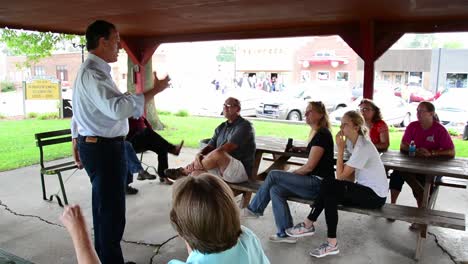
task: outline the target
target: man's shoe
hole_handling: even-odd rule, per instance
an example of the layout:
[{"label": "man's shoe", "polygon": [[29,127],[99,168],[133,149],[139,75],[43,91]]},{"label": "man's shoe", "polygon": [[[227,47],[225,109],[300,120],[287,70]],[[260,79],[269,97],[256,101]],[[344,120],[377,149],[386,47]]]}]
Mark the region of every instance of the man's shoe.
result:
[{"label": "man's shoe", "polygon": [[153,180],[157,178],[156,175],[148,173],[147,171],[143,170],[144,171],[139,172],[137,178],[137,180]]},{"label": "man's shoe", "polygon": [[170,181],[167,177],[163,177],[159,176],[159,181],[164,184],[171,185],[173,184],[173,181]]},{"label": "man's shoe", "polygon": [[297,242],[297,238],[291,237],[286,235],[284,236],[279,236],[276,234],[269,237],[269,241],[277,243],[286,243],[293,244]]},{"label": "man's shoe", "polygon": [[126,189],[125,191],[127,195],[134,195],[138,193],[138,189],[132,187],[128,185],[127,187],[126,185]]},{"label": "man's shoe", "polygon": [[176,156],[178,156],[179,155],[182,148],[184,144],[184,140],[183,139],[179,145],[174,147],[173,151],[170,153]]},{"label": "man's shoe", "polygon": [[186,176],[184,173],[184,168],[180,167],[181,168],[169,168],[164,171],[165,176],[170,180],[174,181],[182,177]]}]

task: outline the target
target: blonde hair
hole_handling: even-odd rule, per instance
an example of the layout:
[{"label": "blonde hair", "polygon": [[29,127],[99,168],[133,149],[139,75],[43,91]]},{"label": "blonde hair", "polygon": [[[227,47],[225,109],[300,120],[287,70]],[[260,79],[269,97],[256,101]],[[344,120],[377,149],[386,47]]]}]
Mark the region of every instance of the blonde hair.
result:
[{"label": "blonde hair", "polygon": [[[320,119],[318,124],[319,128],[325,128],[331,131],[331,125],[329,120],[329,116],[325,106],[322,101],[312,101],[307,105],[309,106],[316,112],[320,114],[322,114],[322,118]],[[310,142],[315,134],[316,132],[315,130],[311,129],[309,133],[308,140]]]},{"label": "blonde hair", "polygon": [[239,213],[231,190],[227,184],[218,177],[207,173],[195,177],[189,176],[177,182],[174,187],[172,208],[170,214],[170,219],[173,226],[179,234],[189,245],[193,250],[197,250],[205,254],[222,252],[236,245],[241,232]]},{"label": "blonde hair", "polygon": [[352,110],[345,113],[344,116],[347,116],[351,121],[354,125],[359,127],[358,134],[366,137],[368,130],[365,124],[365,121],[361,113],[357,111],[353,110]]}]

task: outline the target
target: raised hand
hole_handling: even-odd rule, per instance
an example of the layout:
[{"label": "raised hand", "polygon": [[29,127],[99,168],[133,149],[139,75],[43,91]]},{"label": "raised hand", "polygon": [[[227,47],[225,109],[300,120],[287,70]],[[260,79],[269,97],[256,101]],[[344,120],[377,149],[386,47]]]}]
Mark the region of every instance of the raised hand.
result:
[{"label": "raised hand", "polygon": [[167,74],[166,77],[164,79],[160,80],[158,79],[157,74],[154,70],[153,75],[154,77],[153,88],[156,89],[157,92],[155,93],[158,93],[162,91],[168,87],[169,85],[170,80],[171,80],[169,76]]}]

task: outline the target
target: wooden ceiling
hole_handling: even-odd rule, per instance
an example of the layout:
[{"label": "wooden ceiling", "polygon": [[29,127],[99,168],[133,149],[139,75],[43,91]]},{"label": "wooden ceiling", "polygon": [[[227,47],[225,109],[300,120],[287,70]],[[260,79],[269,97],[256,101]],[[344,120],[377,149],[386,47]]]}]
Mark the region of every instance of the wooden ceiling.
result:
[{"label": "wooden ceiling", "polygon": [[357,30],[362,21],[371,21],[384,31],[421,32],[457,31],[468,30],[468,0],[327,0],[323,1],[309,0],[160,0],[141,0],[137,1],[119,0],[86,0],[74,1],[52,0],[3,0],[0,9],[0,27],[19,28],[32,30],[79,34],[83,34],[88,24],[97,19],[108,20],[116,25],[121,35],[128,38],[143,37],[161,42],[172,42],[204,40],[315,35],[339,34],[343,32]]}]

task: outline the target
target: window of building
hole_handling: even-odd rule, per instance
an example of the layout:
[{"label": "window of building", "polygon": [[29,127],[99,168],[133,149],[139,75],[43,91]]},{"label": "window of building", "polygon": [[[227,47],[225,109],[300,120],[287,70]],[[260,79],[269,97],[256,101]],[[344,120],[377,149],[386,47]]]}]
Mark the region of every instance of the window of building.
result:
[{"label": "window of building", "polygon": [[402,82],[402,75],[400,74],[396,74],[395,77],[395,84],[401,84]]},{"label": "window of building", "polygon": [[66,65],[57,65],[56,68],[56,73],[57,79],[61,80],[62,81],[68,81],[68,73]]},{"label": "window of building", "polygon": [[336,81],[341,81],[348,82],[349,80],[349,72],[345,71],[340,71],[336,72]]},{"label": "window of building", "polygon": [[35,76],[41,76],[45,75],[45,70],[44,66],[35,66]]},{"label": "window of building", "polygon": [[422,72],[409,72],[408,81],[408,82],[410,85],[421,86],[422,84]]},{"label": "window of building", "polygon": [[315,53],[315,56],[319,57],[334,56],[335,56],[335,51],[333,50],[320,50]]},{"label": "window of building", "polygon": [[467,88],[468,73],[447,73],[446,82],[446,87],[449,88]]},{"label": "window of building", "polygon": [[317,74],[317,79],[320,80],[326,81],[329,80],[330,75],[329,71],[318,71]]},{"label": "window of building", "polygon": [[383,76],[383,80],[386,81],[388,81],[389,83],[390,79],[390,74],[384,74]]}]

